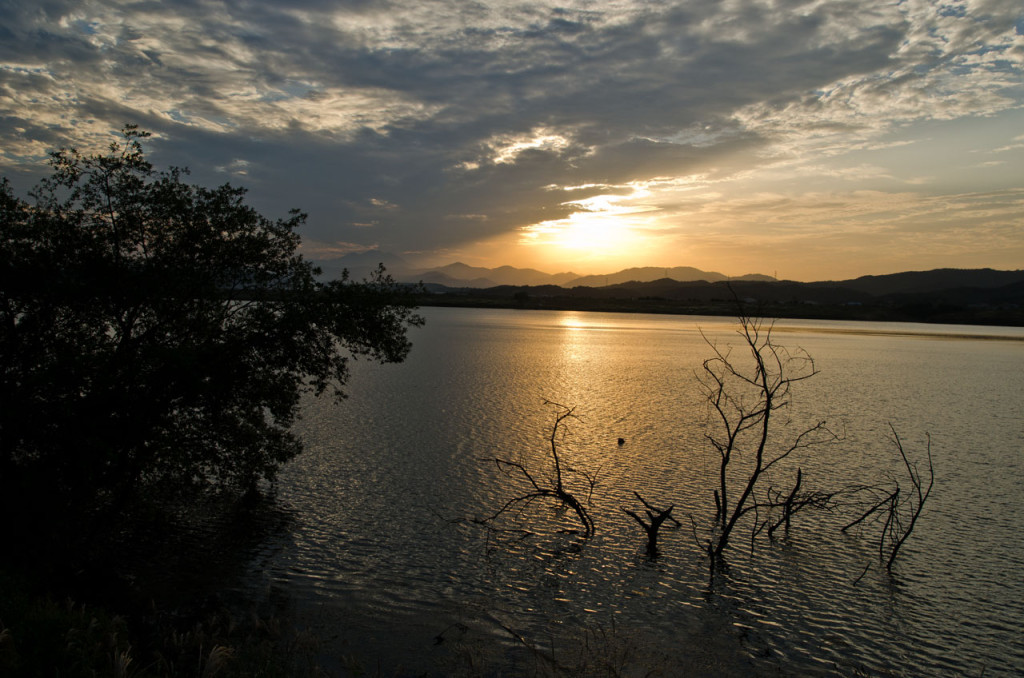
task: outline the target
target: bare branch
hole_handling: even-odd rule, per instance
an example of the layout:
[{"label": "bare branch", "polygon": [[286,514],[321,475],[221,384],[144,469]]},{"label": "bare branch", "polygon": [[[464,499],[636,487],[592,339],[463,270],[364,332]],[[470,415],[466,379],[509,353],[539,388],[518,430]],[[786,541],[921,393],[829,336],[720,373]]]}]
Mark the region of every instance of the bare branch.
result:
[{"label": "bare branch", "polygon": [[638,492],[634,491],[634,496],[645,506],[646,521],[635,512],[622,506],[622,511],[634,519],[645,531],[648,539],[646,550],[649,558],[654,559],[658,557],[659,553],[657,542],[659,530],[666,521],[671,521],[674,529],[682,526],[671,514],[674,509],[674,504],[665,509],[659,510],[646,501]]},{"label": "bare branch", "polygon": [[[732,534],[740,521],[753,519],[750,530],[752,548],[757,537],[766,530],[770,538],[779,526],[788,528],[795,513],[808,508],[832,509],[834,493],[802,490],[803,474],[798,470],[795,485],[784,493],[771,488],[765,493],[760,489],[770,470],[798,453],[838,440],[839,436],[820,421],[800,431],[784,445],[778,446],[775,414],[789,405],[793,384],[809,379],[819,373],[813,360],[804,350],[788,350],[774,342],[774,322],[750,316],[740,306],[738,335],[745,350],[740,356],[702,335],[711,350],[711,357],[705,360],[697,376],[708,405],[709,429],[704,436],[719,457],[718,478],[713,493],[715,500],[715,522],[708,550],[713,559],[719,559],[728,545]],[[742,463],[742,473],[736,470]]]},{"label": "bare branch", "polygon": [[917,499],[916,505],[910,502],[907,517],[909,521],[904,529],[901,522],[886,563],[886,570],[890,571],[900,549],[909,537],[915,526],[934,485],[934,470],[932,462],[930,436],[928,437],[926,453],[928,462],[929,480],[927,487],[923,489],[921,478],[916,466],[909,461],[898,435],[891,423],[890,429],[915,491]]},{"label": "bare branch", "polygon": [[855,489],[873,496],[875,501],[855,519],[840,529],[844,532],[856,526],[882,523],[877,545],[880,562],[885,562],[886,571],[890,571],[902,547],[913,531],[934,486],[934,470],[932,461],[930,435],[927,440],[928,482],[925,486],[916,463],[911,462],[895,429],[890,422],[891,440],[896,447],[914,492],[903,493],[898,479],[892,478],[893,490],[880,493],[879,488],[870,486]]},{"label": "bare branch", "polygon": [[505,502],[498,510],[488,516],[473,521],[479,524],[486,525],[509,513],[520,515],[535,501],[544,499],[553,500],[557,505],[567,506],[573,510],[584,528],[584,536],[589,538],[594,532],[594,523],[586,508],[566,485],[567,476],[584,478],[587,484],[587,502],[590,502],[597,479],[596,475],[582,469],[563,465],[558,443],[560,430],[566,419],[577,418],[574,407],[568,407],[546,399],[544,404],[559,408],[549,438],[551,471],[550,482],[541,482],[524,463],[498,457],[481,458],[494,463],[500,472],[511,479],[524,481],[528,489]]}]

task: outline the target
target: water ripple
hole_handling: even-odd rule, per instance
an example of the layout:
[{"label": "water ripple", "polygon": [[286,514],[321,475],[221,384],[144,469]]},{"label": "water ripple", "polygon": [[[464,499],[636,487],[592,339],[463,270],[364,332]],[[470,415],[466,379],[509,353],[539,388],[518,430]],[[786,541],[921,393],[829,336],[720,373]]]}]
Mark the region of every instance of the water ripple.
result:
[{"label": "water ripple", "polygon": [[[299,429],[310,451],[284,471],[278,492],[297,515],[292,532],[259,551],[255,587],[269,578],[346,639],[359,638],[363,650],[415,663],[445,628],[464,628],[508,654],[524,648],[510,636],[555,642],[579,633],[628,630],[666,653],[716,653],[723,666],[757,666],[790,674],[1011,675],[1024,673],[1019,631],[1024,620],[1024,551],[1016,532],[1024,513],[1024,476],[1018,423],[1024,419],[1024,346],[1019,342],[978,342],[904,336],[818,334],[792,329],[783,336],[813,353],[823,374],[805,384],[792,417],[829,415],[849,432],[838,451],[800,461],[809,483],[842,485],[901,467],[885,434],[885,421],[895,421],[912,452],[921,454],[924,430],[931,432],[939,484],[916,534],[902,552],[894,578],[878,566],[873,534],[840,535],[843,515],[800,515],[791,536],[753,550],[740,539],[729,554],[728,571],[709,588],[707,564],[693,540],[689,520],[707,525],[715,459],[705,445],[701,402],[692,375],[707,351],[693,321],[602,315],[599,331],[558,325],[559,315],[432,310],[407,366],[355,366],[350,399],[340,406],[310,401]],[[509,456],[541,472],[548,460],[552,411],[541,404],[547,398],[579,407],[561,447],[566,463],[599,471],[591,510],[599,532],[588,543],[564,530],[574,527],[572,514],[536,504],[511,526],[528,528],[534,536],[517,541],[511,533],[492,533],[470,522],[506,502],[514,489],[483,457]],[[662,558],[653,563],[644,556],[644,535],[621,508],[639,509],[634,490],[659,507],[673,504],[685,528],[661,533]],[[403,651],[376,637],[381,628],[404,629]]]}]

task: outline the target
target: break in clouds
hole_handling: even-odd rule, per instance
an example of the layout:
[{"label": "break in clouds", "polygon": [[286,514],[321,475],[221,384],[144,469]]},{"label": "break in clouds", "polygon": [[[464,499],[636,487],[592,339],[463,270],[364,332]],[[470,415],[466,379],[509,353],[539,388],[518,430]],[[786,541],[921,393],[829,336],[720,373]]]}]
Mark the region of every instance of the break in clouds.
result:
[{"label": "break in clouds", "polygon": [[[944,123],[1018,115],[1024,102],[1024,15],[1017,1],[928,2],[800,1],[590,2],[391,2],[307,0],[285,3],[246,1],[43,2],[3,2],[5,20],[0,32],[0,161],[3,173],[25,186],[42,173],[46,150],[62,145],[104,147],[125,121],[155,132],[151,155],[158,164],[189,166],[196,182],[244,184],[254,205],[272,217],[298,206],[311,214],[305,244],[314,257],[376,247],[400,253],[456,254],[487,238],[514,237],[542,242],[574,212],[612,210],[651,238],[713,252],[752,238],[783,248],[844,222],[848,248],[883,233],[906,245],[927,237],[997,250],[1019,235],[1022,194],[1004,180],[958,185],[929,154],[918,164],[899,148],[935,140]],[[1024,136],[1003,135],[998,144],[976,123],[958,136],[984,150],[971,160],[994,170],[1020,168]],[[962,220],[921,230],[929,214],[949,214],[945,204],[966,211]],[[910,208],[888,220],[866,217],[894,200]],[[834,219],[807,215],[821,204],[832,204]]]}]

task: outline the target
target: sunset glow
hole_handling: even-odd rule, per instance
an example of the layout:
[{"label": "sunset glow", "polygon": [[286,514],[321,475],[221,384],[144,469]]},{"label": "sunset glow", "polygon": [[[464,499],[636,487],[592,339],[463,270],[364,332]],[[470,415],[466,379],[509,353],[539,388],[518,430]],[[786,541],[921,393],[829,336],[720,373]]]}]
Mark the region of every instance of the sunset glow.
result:
[{"label": "sunset glow", "polygon": [[544,250],[543,258],[573,262],[580,266],[595,265],[627,260],[638,261],[649,254],[652,247],[651,241],[641,230],[646,219],[644,214],[653,210],[623,206],[620,196],[600,195],[567,204],[578,211],[563,219],[542,222],[521,228],[520,244]]},{"label": "sunset glow", "polygon": [[126,121],[154,132],[151,157],[158,166],[187,166],[201,184],[243,184],[257,209],[277,217],[296,207],[310,214],[302,251],[315,260],[374,250],[401,258],[414,267],[462,261],[479,267],[508,265],[597,274],[632,266],[690,266],[736,275],[757,272],[811,280],[943,267],[1019,268],[1024,258],[1024,18],[1019,4],[972,0],[946,4],[840,0],[788,5],[752,1],[652,5],[633,0],[607,4],[487,1],[468,11],[461,2],[434,0],[401,7],[265,3],[149,4],[100,1],[48,5],[44,12],[18,2],[5,15],[6,36],[0,58],[0,172],[24,189],[45,173],[46,151],[62,145],[102,150]]}]

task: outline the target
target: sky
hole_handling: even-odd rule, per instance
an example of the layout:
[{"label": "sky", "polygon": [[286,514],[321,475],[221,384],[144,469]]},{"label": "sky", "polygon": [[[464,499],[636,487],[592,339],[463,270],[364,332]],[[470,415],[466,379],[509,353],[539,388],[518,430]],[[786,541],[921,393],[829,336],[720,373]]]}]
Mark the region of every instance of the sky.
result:
[{"label": "sky", "polygon": [[633,266],[690,266],[731,275],[761,273],[793,280],[829,280],[936,267],[1024,269],[1024,7],[1019,0],[924,1],[818,0],[575,1],[371,0],[0,0],[0,172],[23,192],[46,173],[46,152],[59,146],[103,150],[126,121],[152,132],[147,154],[158,167],[187,166],[196,184],[246,186],[250,204],[274,219],[296,207],[308,213],[301,250],[316,261],[379,248],[424,268],[458,261],[475,266],[533,267],[547,272],[606,273]]}]

